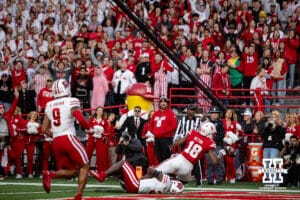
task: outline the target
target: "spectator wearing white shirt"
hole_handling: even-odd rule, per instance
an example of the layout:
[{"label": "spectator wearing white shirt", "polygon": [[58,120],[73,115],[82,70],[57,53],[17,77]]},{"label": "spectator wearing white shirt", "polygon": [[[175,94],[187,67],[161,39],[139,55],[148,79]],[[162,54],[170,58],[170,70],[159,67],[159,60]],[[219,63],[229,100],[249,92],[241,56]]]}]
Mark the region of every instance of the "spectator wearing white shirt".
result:
[{"label": "spectator wearing white shirt", "polygon": [[123,60],[119,60],[118,62],[118,66],[121,68],[115,72],[113,76],[112,83],[114,94],[114,101],[115,105],[120,105],[125,103],[125,99],[127,95],[127,91],[132,84],[136,83],[136,79],[134,75],[130,70],[126,69],[127,67],[127,65],[125,61]]},{"label": "spectator wearing white shirt", "polygon": [[[267,108],[265,110],[266,112],[270,112],[270,108],[267,107],[270,106],[270,101],[265,97],[269,96],[269,88],[267,87],[265,75],[266,75],[266,70],[263,68],[259,67],[257,71],[257,75],[252,79],[250,86],[250,94],[255,96],[254,101],[259,101],[262,99],[264,104]],[[260,106],[257,104],[259,104],[258,102],[253,102],[256,104],[254,105]],[[259,93],[260,91],[260,95]]]}]

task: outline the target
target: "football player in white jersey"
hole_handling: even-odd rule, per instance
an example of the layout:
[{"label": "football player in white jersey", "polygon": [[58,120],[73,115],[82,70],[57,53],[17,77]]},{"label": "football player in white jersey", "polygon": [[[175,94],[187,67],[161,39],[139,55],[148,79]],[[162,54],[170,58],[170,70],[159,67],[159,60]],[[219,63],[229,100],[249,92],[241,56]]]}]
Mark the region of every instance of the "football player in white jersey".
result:
[{"label": "football player in white jersey", "polygon": [[[135,169],[125,160],[121,160],[115,164],[110,168],[106,172],[106,176],[111,175],[118,171],[122,170],[123,178],[124,181],[120,181],[123,188],[129,193],[133,193],[156,194],[162,194],[171,193],[175,194],[182,193],[184,188],[183,184],[177,180],[171,180],[169,176],[158,171],[151,167],[149,167],[147,172],[147,176],[145,176],[138,180]],[[103,182],[106,178],[99,174],[95,171],[89,171],[99,182]]]},{"label": "football player in white jersey", "polygon": [[74,199],[81,200],[84,189],[86,184],[89,167],[89,161],[84,147],[78,139],[77,140],[74,124],[75,118],[85,130],[90,130],[89,122],[85,119],[80,110],[80,103],[78,99],[70,97],[70,84],[64,79],[60,79],[53,82],[52,91],[55,99],[47,103],[45,110],[45,116],[42,127],[43,134],[53,137],[53,149],[58,171],[54,172],[45,170],[42,172],[43,176],[43,186],[46,192],[49,193],[51,188],[51,178],[70,178],[78,176],[78,188]]}]

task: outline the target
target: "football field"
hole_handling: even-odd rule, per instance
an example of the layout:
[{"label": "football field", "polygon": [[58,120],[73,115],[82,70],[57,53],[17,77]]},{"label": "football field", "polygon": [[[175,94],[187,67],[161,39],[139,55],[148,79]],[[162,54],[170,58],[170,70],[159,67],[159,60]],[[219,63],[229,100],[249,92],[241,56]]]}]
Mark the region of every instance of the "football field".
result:
[{"label": "football field", "polygon": [[[202,187],[194,187],[195,183],[192,181],[187,185],[186,185],[183,193],[179,195],[161,194],[130,194],[123,191],[115,178],[110,178],[103,183],[98,183],[94,178],[89,178],[83,197],[86,200],[100,200],[104,199],[109,200],[140,200],[171,199],[218,199],[216,200],[227,199],[236,200],[241,199],[270,200],[293,200],[300,199],[300,188],[285,188],[269,189],[263,188],[263,184],[250,182],[238,182],[233,185],[225,183],[217,186],[209,186],[204,183]],[[72,199],[72,198],[76,192],[77,185],[75,180],[64,180],[58,179],[52,181],[51,192],[48,194],[44,192],[42,185],[42,179],[38,178],[28,179],[30,178],[25,178],[17,180],[13,177],[0,181],[0,200],[31,200],[58,199],[63,200]]]}]

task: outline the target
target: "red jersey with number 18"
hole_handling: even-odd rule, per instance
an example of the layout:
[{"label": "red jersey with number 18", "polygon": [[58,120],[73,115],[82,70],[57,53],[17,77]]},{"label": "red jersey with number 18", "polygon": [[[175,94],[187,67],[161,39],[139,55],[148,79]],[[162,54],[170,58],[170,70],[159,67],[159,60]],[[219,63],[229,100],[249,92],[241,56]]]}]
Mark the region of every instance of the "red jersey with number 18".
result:
[{"label": "red jersey with number 18", "polygon": [[47,116],[51,122],[51,130],[53,134],[53,138],[64,135],[76,135],[76,132],[74,124],[75,119],[72,114],[71,110],[75,107],[80,107],[80,103],[78,99],[77,98],[67,97],[62,97],[64,98],[59,98],[51,101],[46,104],[45,112]]},{"label": "red jersey with number 18", "polygon": [[209,150],[214,150],[216,149],[216,145],[214,141],[209,138],[202,135],[198,132],[194,130],[191,130],[188,134],[187,136],[186,143],[184,150],[181,153],[183,156],[193,164],[194,164],[203,157],[204,154]]}]

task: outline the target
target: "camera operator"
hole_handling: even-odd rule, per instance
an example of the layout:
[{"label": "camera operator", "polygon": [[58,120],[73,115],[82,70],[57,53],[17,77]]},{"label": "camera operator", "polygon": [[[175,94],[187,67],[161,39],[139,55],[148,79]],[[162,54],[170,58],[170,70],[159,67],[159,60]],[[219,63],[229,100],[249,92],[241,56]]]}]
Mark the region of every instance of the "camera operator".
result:
[{"label": "camera operator", "polygon": [[119,154],[120,154],[125,157],[125,160],[129,162],[134,168],[137,166],[142,166],[144,171],[146,168],[147,170],[148,164],[147,160],[143,153],[143,148],[141,143],[139,139],[135,138],[132,138],[128,132],[123,132],[121,137],[120,137],[118,145],[116,147],[116,153]]},{"label": "camera operator", "polygon": [[120,175],[118,179],[123,180],[122,172],[120,170],[120,163],[124,163],[124,161],[127,161],[135,170],[137,166],[142,166],[143,170],[143,175],[144,175],[148,166],[148,163],[146,158],[143,153],[143,149],[140,140],[136,138],[132,138],[129,133],[125,131],[122,134],[116,147],[116,153],[120,155],[121,154],[123,159],[114,164],[108,169],[105,171],[98,171],[92,170],[90,171],[91,175],[95,177],[99,182],[103,182],[106,178],[108,176],[114,174],[118,171],[117,175]]},{"label": "camera operator", "polygon": [[300,180],[300,147],[298,138],[296,135],[292,135],[289,140],[289,142],[286,142],[284,147],[281,152],[281,156],[284,160],[284,168],[288,168],[288,174],[284,176],[284,181],[282,185],[283,186],[288,186],[297,187]]}]

